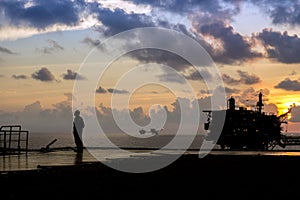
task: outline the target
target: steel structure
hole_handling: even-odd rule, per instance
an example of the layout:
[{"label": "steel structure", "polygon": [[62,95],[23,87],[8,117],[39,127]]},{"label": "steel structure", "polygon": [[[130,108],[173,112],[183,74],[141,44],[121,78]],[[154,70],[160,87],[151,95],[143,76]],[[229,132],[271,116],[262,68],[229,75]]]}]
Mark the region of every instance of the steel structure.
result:
[{"label": "steel structure", "polygon": [[22,130],[22,129],[21,125],[5,125],[0,127],[0,151],[2,154],[15,153],[21,153],[21,151],[25,151],[27,154],[28,150],[28,143],[29,131],[27,130]]},{"label": "steel structure", "polygon": [[[231,97],[228,101],[227,110],[203,110],[207,115],[207,121],[204,125],[204,127],[207,132],[206,140],[213,141],[223,149],[246,149],[265,150],[272,149],[277,145],[284,148],[288,145],[300,145],[300,137],[296,136],[287,136],[282,133],[282,124],[287,123],[288,115],[291,111],[292,107],[284,114],[277,116],[278,115],[263,112],[263,106],[262,93],[259,93],[259,98],[255,110],[249,110],[243,107],[236,108],[235,99]],[[216,131],[216,126],[219,122],[218,121],[225,113],[225,119],[223,128],[221,132]]]}]

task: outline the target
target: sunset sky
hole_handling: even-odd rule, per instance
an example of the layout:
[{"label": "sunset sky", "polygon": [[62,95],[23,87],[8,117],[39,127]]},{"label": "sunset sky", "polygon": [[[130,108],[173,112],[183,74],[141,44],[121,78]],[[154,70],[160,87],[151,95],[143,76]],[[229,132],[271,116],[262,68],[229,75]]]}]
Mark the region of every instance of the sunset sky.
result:
[{"label": "sunset sky", "polygon": [[[252,107],[256,105],[259,91],[263,92],[266,111],[281,114],[287,111],[290,106],[295,104],[290,117],[289,131],[300,131],[300,71],[300,0],[284,0],[215,0],[169,0],[165,1],[157,0],[50,0],[0,0],[0,92],[1,96],[0,107],[0,120],[1,124],[18,122],[35,131],[40,131],[56,124],[55,131],[66,131],[72,119],[71,106],[74,80],[90,81],[78,71],[89,52],[106,39],[114,35],[133,28],[158,27],[175,30],[196,40],[209,54],[222,75],[227,98],[234,96],[238,106]],[[195,75],[181,60],[174,64],[174,56],[163,53],[156,57],[154,50],[121,57],[113,63],[100,80],[96,92],[96,106],[102,117],[109,116],[111,96],[113,92],[120,98],[129,91],[126,87],[116,87],[116,83],[123,74],[137,65],[156,62],[176,69],[192,84],[198,99],[205,101],[210,95],[199,76]],[[153,104],[159,104],[172,110],[177,97],[166,88],[154,84],[137,89],[130,99],[130,108],[133,114],[145,116]],[[172,73],[161,70],[157,75],[158,81],[173,83],[175,88],[185,97],[185,91]],[[121,103],[117,109],[123,109]],[[142,74],[136,77],[143,78]]]}]

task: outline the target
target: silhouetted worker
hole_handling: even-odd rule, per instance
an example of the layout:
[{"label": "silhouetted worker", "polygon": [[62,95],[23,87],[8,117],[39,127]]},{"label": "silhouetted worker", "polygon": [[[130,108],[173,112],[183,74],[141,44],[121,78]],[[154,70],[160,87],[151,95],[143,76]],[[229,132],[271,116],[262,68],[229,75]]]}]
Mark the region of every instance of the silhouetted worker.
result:
[{"label": "silhouetted worker", "polygon": [[73,134],[76,146],[76,150],[78,153],[82,153],[83,151],[83,146],[82,137],[83,129],[85,126],[84,122],[81,116],[80,115],[80,111],[78,110],[77,109],[74,113],[75,119],[74,117],[73,126]]}]

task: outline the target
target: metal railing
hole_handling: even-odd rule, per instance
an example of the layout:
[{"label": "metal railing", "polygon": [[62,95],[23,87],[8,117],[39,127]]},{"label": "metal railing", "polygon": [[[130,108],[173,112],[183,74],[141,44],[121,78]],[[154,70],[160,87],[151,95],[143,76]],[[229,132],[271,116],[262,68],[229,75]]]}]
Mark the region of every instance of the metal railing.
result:
[{"label": "metal railing", "polygon": [[27,154],[28,150],[28,143],[29,131],[26,130],[22,130],[22,129],[21,125],[5,125],[0,127],[0,152],[2,152],[2,154],[15,153],[21,153],[21,151],[25,151]]}]

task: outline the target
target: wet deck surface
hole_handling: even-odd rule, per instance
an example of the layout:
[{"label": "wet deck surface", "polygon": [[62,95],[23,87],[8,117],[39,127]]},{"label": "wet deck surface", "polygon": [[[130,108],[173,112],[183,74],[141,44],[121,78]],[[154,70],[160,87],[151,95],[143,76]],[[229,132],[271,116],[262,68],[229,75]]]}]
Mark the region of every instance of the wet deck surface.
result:
[{"label": "wet deck surface", "polygon": [[[115,151],[111,149],[102,149],[93,151],[93,155],[86,149],[81,155],[77,153],[72,150],[60,150],[47,152],[43,152],[35,151],[24,153],[12,155],[4,155],[0,156],[0,172],[12,171],[29,170],[33,170],[37,169],[41,166],[70,166],[83,163],[98,162],[110,162],[114,160],[130,158],[134,158],[139,159],[139,157],[155,157],[164,155],[176,154],[177,152],[175,150],[171,151],[161,152],[157,153],[154,151],[139,150],[140,154],[136,151],[128,154],[124,154]],[[208,155],[231,156],[273,156],[291,156],[300,158],[300,151],[221,151],[215,150],[217,151],[211,151]],[[199,150],[190,150],[185,152],[185,154],[190,154],[199,156]],[[208,152],[201,152],[206,156]],[[96,158],[92,155],[98,156]]]},{"label": "wet deck surface", "polygon": [[[199,160],[199,151],[195,150],[187,152],[173,163],[159,170],[147,173],[127,173],[113,169],[102,164],[87,151],[81,154],[68,150],[66,151],[57,151],[44,153],[40,152],[28,152],[28,154],[12,155],[1,156],[1,168],[0,177],[1,199],[31,199],[35,198],[40,199],[90,199],[117,198],[127,199],[147,197],[153,198],[164,197],[181,197],[185,199],[199,198],[208,199],[233,199],[258,199],[265,198],[300,199],[300,172],[300,152],[268,151],[263,152],[253,151],[213,151],[203,158]],[[113,150],[103,150],[97,150],[103,158],[103,162],[122,162],[126,164],[127,160],[146,159],[134,153],[128,157],[136,159],[128,159],[122,154],[113,154]],[[176,154],[176,150],[156,153],[146,151],[143,155],[150,159],[161,158],[165,155]]]}]

